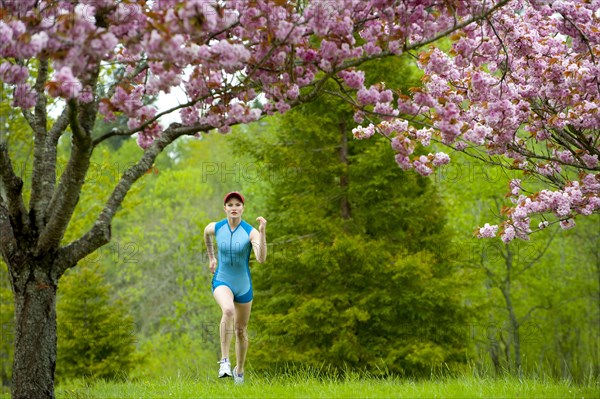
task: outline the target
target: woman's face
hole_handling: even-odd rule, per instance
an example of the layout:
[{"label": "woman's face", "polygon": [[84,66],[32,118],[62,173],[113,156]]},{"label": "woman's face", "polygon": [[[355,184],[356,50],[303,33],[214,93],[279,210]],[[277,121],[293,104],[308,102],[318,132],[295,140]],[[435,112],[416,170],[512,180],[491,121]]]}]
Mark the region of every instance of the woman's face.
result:
[{"label": "woman's face", "polygon": [[225,203],[224,208],[225,212],[227,216],[228,217],[232,217],[234,218],[241,217],[244,209],[244,206],[240,199],[235,197],[232,197]]}]

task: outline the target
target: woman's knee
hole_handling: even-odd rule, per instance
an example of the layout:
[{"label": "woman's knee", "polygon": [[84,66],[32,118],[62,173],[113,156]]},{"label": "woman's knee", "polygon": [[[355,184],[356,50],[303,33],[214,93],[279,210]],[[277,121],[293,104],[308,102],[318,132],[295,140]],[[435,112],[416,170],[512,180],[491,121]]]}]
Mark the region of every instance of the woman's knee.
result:
[{"label": "woman's knee", "polygon": [[246,338],[247,336],[247,324],[236,324],[235,327],[236,337],[241,339],[242,338]]},{"label": "woman's knee", "polygon": [[223,306],[222,309],[222,313],[224,318],[231,319],[233,319],[235,315],[235,308],[232,306]]}]

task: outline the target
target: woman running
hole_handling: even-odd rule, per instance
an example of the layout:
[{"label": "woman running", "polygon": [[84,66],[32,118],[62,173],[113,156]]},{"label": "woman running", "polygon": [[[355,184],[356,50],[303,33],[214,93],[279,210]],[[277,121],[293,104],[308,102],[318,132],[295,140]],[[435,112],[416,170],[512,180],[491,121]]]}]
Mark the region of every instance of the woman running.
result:
[{"label": "woman running", "polygon": [[[218,222],[213,222],[207,225],[204,231],[204,237],[207,248],[210,269],[213,274],[212,284],[213,296],[223,312],[220,326],[221,356],[219,371],[220,378],[233,376],[236,383],[244,383],[244,366],[248,345],[247,325],[249,321],[253,296],[252,284],[249,266],[250,253],[252,247],[257,261],[262,264],[265,260],[267,254],[266,237],[266,227],[267,221],[261,216],[255,220],[260,223],[258,231],[242,219],[244,208],[244,197],[238,192],[229,192],[224,199],[224,209],[226,218]],[[236,336],[236,365],[232,374],[229,358],[229,351],[233,330]],[[214,245],[215,237],[218,249],[218,258],[215,257]]]}]

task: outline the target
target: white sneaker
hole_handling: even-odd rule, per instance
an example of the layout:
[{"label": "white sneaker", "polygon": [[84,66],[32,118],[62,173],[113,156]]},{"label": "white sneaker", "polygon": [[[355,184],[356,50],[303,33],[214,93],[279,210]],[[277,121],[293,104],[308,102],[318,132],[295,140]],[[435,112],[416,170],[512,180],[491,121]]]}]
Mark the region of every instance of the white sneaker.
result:
[{"label": "white sneaker", "polygon": [[218,373],[219,378],[230,377],[232,376],[231,368],[229,360],[225,359],[222,360],[218,362],[220,364],[219,371],[219,375]]},{"label": "white sneaker", "polygon": [[233,369],[233,373],[234,383],[237,384],[243,384],[244,382],[244,374],[238,374],[237,371],[237,366]]}]

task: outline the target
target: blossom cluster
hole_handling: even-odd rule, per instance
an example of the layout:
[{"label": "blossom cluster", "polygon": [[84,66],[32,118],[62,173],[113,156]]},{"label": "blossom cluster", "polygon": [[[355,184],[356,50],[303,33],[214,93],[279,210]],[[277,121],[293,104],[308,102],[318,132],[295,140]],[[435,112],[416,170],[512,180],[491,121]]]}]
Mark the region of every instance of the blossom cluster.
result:
[{"label": "blossom cluster", "polygon": [[[510,184],[512,189],[511,194],[515,206],[506,212],[511,218],[500,226],[487,224],[479,230],[478,237],[494,237],[501,226],[501,237],[504,242],[509,242],[516,237],[527,240],[531,231],[531,216],[552,214],[556,216],[562,229],[569,229],[575,226],[575,216],[580,215],[588,216],[600,210],[600,199],[598,195],[600,188],[600,174],[586,174],[580,181],[571,181],[563,190],[544,190],[529,196],[519,194],[521,180],[515,179]],[[537,225],[540,230],[546,228],[549,224],[548,220],[544,220]]]},{"label": "blossom cluster", "polygon": [[[301,11],[291,2],[192,0],[180,2],[174,0],[113,2],[108,0],[56,1],[25,1],[9,0],[1,2],[0,39],[0,76],[4,83],[16,86],[13,94],[15,105],[27,108],[32,107],[38,94],[32,88],[35,67],[29,69],[23,66],[29,58],[49,59],[54,72],[46,86],[48,96],[97,102],[102,113],[111,120],[117,112],[126,115],[132,130],[148,136],[142,143],[148,144],[161,132],[160,115],[179,111],[185,124],[206,123],[225,132],[231,124],[255,121],[262,113],[285,112],[301,95],[303,88],[311,88],[320,73],[340,76],[351,88],[357,90],[364,104],[372,105],[377,113],[398,116],[391,91],[364,89],[364,73],[343,66],[349,61],[381,54],[387,51],[399,55],[407,41],[424,41],[452,26],[457,18],[467,18],[481,8],[479,0],[452,1],[454,7],[432,0],[408,0],[399,4],[378,0],[317,0],[309,2]],[[167,93],[176,88],[184,90],[189,100],[186,104],[174,104],[169,110],[153,110],[146,100],[162,92]],[[113,77],[112,87],[106,94],[96,91],[98,68],[108,70],[107,78]],[[259,107],[253,106],[260,92],[263,104]],[[490,7],[500,0],[489,1]]]},{"label": "blossom cluster", "polygon": [[[365,139],[377,133],[389,138],[399,166],[428,176],[451,159],[443,152],[421,150],[436,140],[463,152],[472,148],[507,159],[513,167],[552,182],[556,189],[522,199],[522,184],[510,187],[515,202],[500,233],[508,240],[529,235],[529,216],[535,213],[553,213],[569,228],[571,217],[596,212],[599,189],[590,181],[598,177],[600,153],[598,135],[600,123],[599,66],[596,60],[600,57],[600,0],[402,0],[313,0],[309,2],[218,0],[133,0],[118,2],[107,0],[5,0],[0,3],[0,76],[16,107],[32,108],[41,96],[95,104],[106,120],[125,115],[130,134],[137,134],[139,145],[148,148],[165,129],[161,117],[178,112],[183,124],[203,131],[213,128],[226,134],[232,125],[251,122],[269,114],[286,112],[293,106],[314,97],[327,79],[335,79],[356,109],[355,122],[369,124],[353,130],[355,138]],[[368,60],[399,55],[412,52],[424,74],[422,87],[415,88],[407,95],[387,88],[384,81],[370,86],[359,66]],[[185,92],[185,100],[160,110],[151,102],[157,95],[175,90]],[[451,33],[452,48],[448,53],[427,44]],[[42,87],[34,85],[43,61],[48,62],[50,74]],[[549,192],[566,194],[571,200],[560,202]],[[497,231],[488,226],[480,235],[489,236]],[[581,172],[581,178],[567,178]]]},{"label": "blossom cluster", "polygon": [[[526,195],[521,194],[525,182],[513,181],[508,189],[514,205],[505,212],[506,219],[501,225],[483,226],[476,234],[481,237],[492,237],[499,233],[506,243],[515,238],[527,239],[532,231],[532,215],[553,216],[562,228],[572,228],[575,217],[599,212],[600,190],[598,185],[600,146],[600,66],[596,60],[600,54],[600,1],[534,1],[517,0],[509,2],[484,22],[473,23],[452,35],[452,49],[446,53],[436,47],[419,54],[419,64],[425,74],[422,87],[414,90],[411,96],[397,96],[397,108],[405,118],[416,122],[414,126],[398,132],[391,142],[399,165],[425,175],[433,172],[423,155],[413,155],[416,145],[421,137],[433,137],[456,150],[498,157],[507,165],[551,184],[552,188]],[[358,89],[357,100],[362,104],[371,104],[382,91],[379,85]],[[389,120],[385,114],[382,123],[371,128],[375,132],[383,131]],[[550,224],[545,219],[537,226],[541,229]],[[362,116],[365,111],[364,107],[357,112]]]}]

